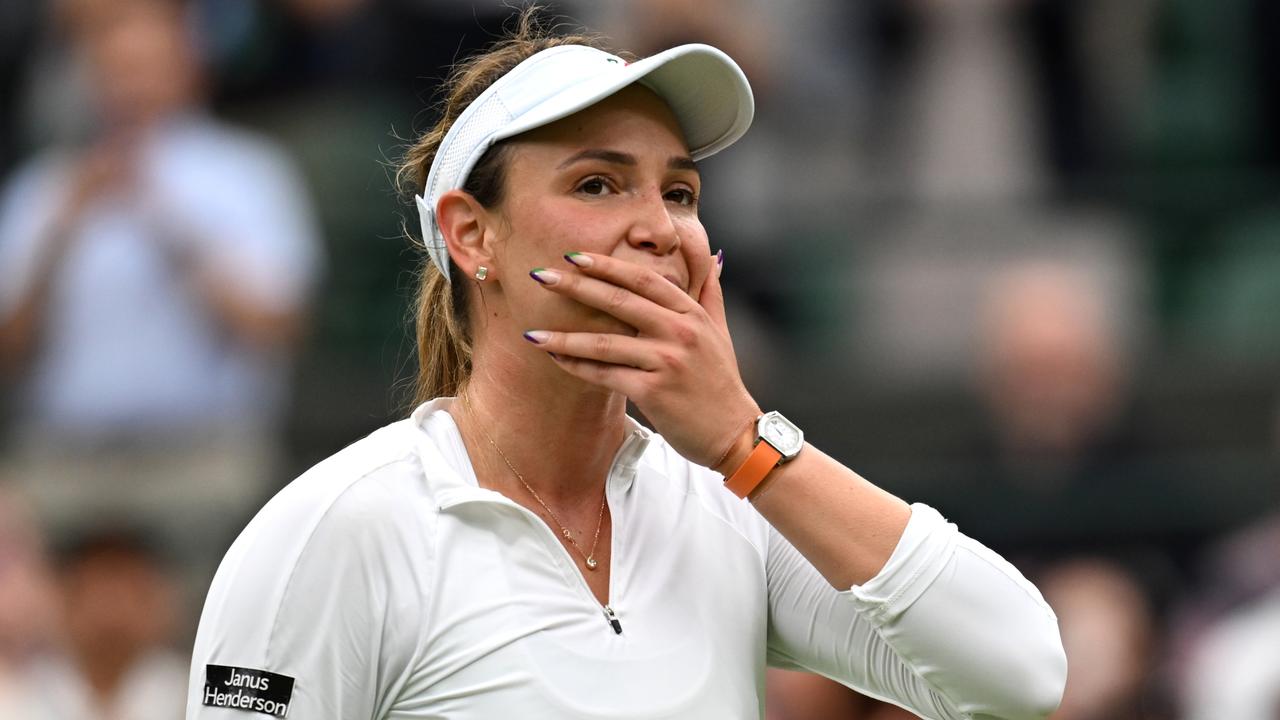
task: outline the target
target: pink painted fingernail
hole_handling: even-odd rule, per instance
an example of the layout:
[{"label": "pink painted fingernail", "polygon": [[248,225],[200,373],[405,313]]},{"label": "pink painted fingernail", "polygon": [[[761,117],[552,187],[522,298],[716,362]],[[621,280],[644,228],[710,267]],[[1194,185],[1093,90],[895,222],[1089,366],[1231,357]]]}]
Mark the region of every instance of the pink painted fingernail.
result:
[{"label": "pink painted fingernail", "polygon": [[523,337],[530,342],[536,344],[542,344],[548,341],[550,337],[550,333],[546,331],[536,330],[530,330],[523,333]]},{"label": "pink painted fingernail", "polygon": [[543,268],[534,268],[529,274],[534,280],[544,285],[555,285],[561,278],[560,272]]},{"label": "pink painted fingernail", "polygon": [[723,249],[719,249],[716,255],[716,268],[717,278],[719,278],[723,272],[724,254]]},{"label": "pink painted fingernail", "polygon": [[591,257],[575,251],[566,254],[564,257],[567,261],[576,266],[582,268],[592,267],[593,261]]}]

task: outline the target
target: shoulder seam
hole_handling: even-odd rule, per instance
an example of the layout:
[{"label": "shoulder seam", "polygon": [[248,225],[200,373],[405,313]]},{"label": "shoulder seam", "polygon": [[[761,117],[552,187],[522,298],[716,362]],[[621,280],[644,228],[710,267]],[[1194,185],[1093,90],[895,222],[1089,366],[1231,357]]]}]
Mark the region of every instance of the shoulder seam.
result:
[{"label": "shoulder seam", "polygon": [[343,490],[333,497],[318,520],[311,526],[306,540],[290,566],[289,574],[273,612],[271,624],[264,650],[264,660],[269,667],[273,665],[272,651],[282,607],[289,594],[300,560],[308,550],[316,532],[340,500],[364,479],[381,469],[410,459],[412,455],[394,458],[369,469],[351,481]]}]

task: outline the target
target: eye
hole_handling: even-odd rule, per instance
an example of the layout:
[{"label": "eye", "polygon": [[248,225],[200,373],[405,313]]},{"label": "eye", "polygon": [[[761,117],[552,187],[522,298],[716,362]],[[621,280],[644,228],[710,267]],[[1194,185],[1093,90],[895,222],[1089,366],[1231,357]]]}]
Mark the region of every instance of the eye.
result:
[{"label": "eye", "polygon": [[591,196],[602,196],[608,194],[612,189],[607,179],[601,176],[592,176],[585,179],[577,186],[576,191]]},{"label": "eye", "polygon": [[667,192],[665,196],[668,201],[672,201],[684,206],[697,206],[698,198],[692,190],[687,188],[676,188]]}]

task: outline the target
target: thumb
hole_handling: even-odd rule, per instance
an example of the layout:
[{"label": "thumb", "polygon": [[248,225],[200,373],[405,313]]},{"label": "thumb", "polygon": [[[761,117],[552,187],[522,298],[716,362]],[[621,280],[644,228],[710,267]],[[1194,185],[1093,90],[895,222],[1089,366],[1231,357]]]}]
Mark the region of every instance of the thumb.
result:
[{"label": "thumb", "polygon": [[699,304],[718,325],[727,330],[727,323],[724,302],[723,290],[720,281],[724,258],[723,249],[716,253],[715,260],[709,271],[708,276],[702,287],[698,300]]}]

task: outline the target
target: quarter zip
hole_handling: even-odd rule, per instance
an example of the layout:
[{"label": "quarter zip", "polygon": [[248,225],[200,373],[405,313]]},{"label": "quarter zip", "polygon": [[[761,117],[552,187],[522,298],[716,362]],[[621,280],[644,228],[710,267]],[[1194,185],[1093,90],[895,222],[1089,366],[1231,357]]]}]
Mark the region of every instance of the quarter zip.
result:
[{"label": "quarter zip", "polygon": [[622,634],[622,629],[621,624],[614,611],[609,605],[603,605],[604,615],[614,630],[616,634]]},{"label": "quarter zip", "polygon": [[[622,634],[621,624],[610,604],[601,604],[592,592],[583,575],[569,551],[542,518],[524,506],[507,499],[505,504],[509,504],[525,514],[534,524],[541,527],[547,537],[558,549],[564,558],[568,559],[572,574],[576,576],[578,586],[593,603],[601,607],[606,619],[616,634]],[[613,588],[613,555],[612,540],[615,532],[610,532],[610,563],[609,598],[610,602],[614,601]]]},{"label": "quarter zip", "polygon": [[[527,508],[494,491],[480,490],[485,496],[477,496],[471,493],[466,497],[458,497],[440,505],[441,512],[460,505],[475,503],[489,503],[504,506],[524,515],[532,524],[539,528],[546,538],[556,547],[563,557],[568,559],[572,574],[576,576],[576,583],[578,587],[592,603],[600,607],[607,621],[616,634],[622,634],[621,625],[615,610],[609,604],[601,604],[592,592],[585,579],[568,550],[542,518]],[[610,584],[610,601],[613,601],[613,576],[611,567]],[[611,563],[613,555],[611,547]],[[613,534],[611,531],[611,546]]]},{"label": "quarter zip", "polygon": [[622,634],[621,622],[612,606],[617,596],[615,592],[615,582],[617,578],[619,538],[624,536],[620,529],[625,525],[621,513],[621,504],[615,502],[613,496],[615,486],[619,481],[619,463],[625,461],[628,465],[634,482],[635,465],[639,460],[640,451],[633,451],[633,444],[646,441],[647,435],[642,429],[633,429],[624,440],[612,462],[605,480],[605,494],[611,517],[610,548],[610,558],[611,562],[608,593],[610,603],[603,606],[604,615],[617,636]]},{"label": "quarter zip", "polygon": [[[442,512],[459,505],[477,502],[498,504],[511,507],[541,528],[547,538],[557,547],[563,558],[567,558],[578,587],[592,603],[600,607],[609,625],[617,635],[622,634],[620,619],[612,604],[616,599],[615,586],[618,529],[620,525],[617,507],[612,498],[615,483],[620,482],[618,471],[620,463],[626,463],[633,474],[635,465],[643,451],[644,444],[639,448],[633,447],[637,443],[647,444],[649,433],[633,421],[633,426],[613,459],[605,479],[605,493],[611,515],[610,550],[610,572],[608,593],[609,603],[603,605],[595,596],[573,557],[556,534],[539,515],[498,492],[479,488],[472,472],[472,482],[459,487],[442,489],[439,508]],[[457,441],[461,447],[461,440],[459,435]],[[456,424],[452,432],[457,433]]]}]

